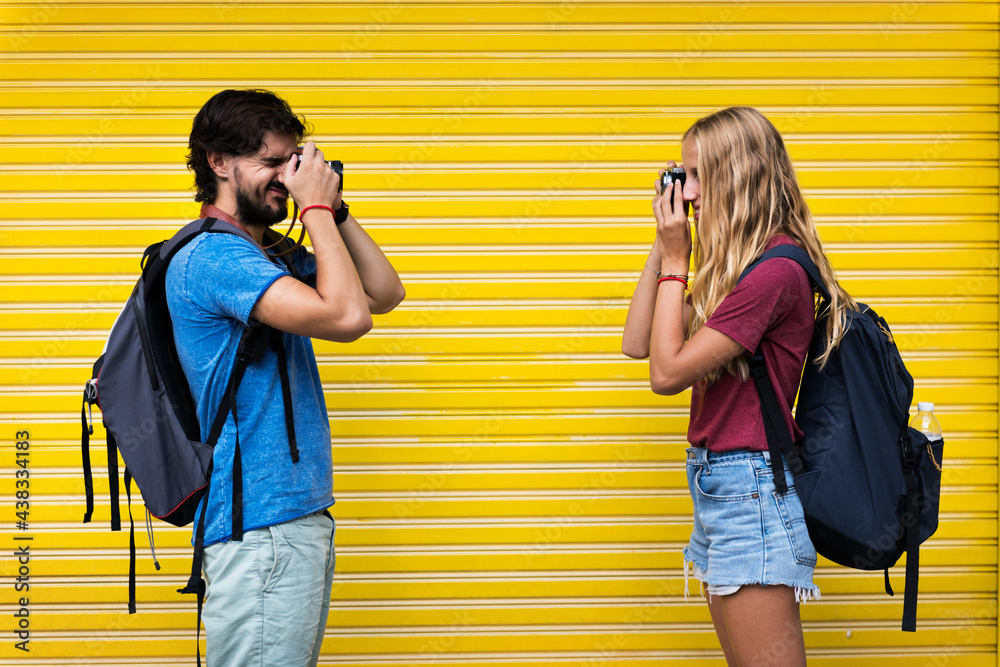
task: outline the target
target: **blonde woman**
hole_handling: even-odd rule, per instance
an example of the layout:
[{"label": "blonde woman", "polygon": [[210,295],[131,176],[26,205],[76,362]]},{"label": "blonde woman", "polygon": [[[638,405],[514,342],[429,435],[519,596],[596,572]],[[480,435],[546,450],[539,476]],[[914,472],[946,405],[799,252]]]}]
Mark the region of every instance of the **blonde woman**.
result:
[{"label": "blonde woman", "polygon": [[[792,407],[814,329],[815,313],[814,288],[804,270],[792,259],[774,258],[762,263],[737,285],[741,272],[766,250],[781,244],[795,244],[809,252],[833,298],[826,336],[832,348],[841,340],[844,309],[857,307],[840,287],[823,249],[780,134],[762,114],[752,108],[732,107],[698,120],[684,135],[680,152],[687,182],[653,198],[656,238],[630,304],[623,340],[623,353],[634,358],[649,358],[650,384],[656,394],[675,394],[693,386],[687,455],[688,482],[694,505],[694,527],[689,545],[684,550],[685,579],[690,565],[704,589],[714,627],[729,665],[778,665],[790,667],[807,663],[798,604],[821,596],[812,579],[817,557],[804,523],[802,508],[786,466],[787,494],[776,494],[759,400],[744,355],[761,351],[789,428],[801,435],[792,417]],[[692,206],[697,235],[694,279],[685,298],[692,245],[686,203]]]}]

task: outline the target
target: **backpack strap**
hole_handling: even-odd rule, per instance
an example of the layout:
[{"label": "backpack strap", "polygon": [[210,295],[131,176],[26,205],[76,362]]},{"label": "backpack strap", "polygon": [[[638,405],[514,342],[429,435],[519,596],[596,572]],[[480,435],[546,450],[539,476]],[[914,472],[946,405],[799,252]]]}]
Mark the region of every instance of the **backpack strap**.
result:
[{"label": "backpack strap", "polygon": [[106,435],[108,466],[108,473],[111,516],[111,531],[121,531],[121,522],[119,502],[118,471],[118,462],[117,441],[109,430]]},{"label": "backpack strap", "polygon": [[[783,458],[788,464],[793,476],[798,476],[805,471],[804,465],[795,446],[792,433],[785,424],[784,417],[768,372],[763,354],[759,347],[753,355],[748,354],[747,358],[761,404],[763,421],[776,491],[784,495],[788,490],[784,473]],[[799,264],[807,274],[815,287],[819,290],[825,300],[830,301],[830,295],[821,278],[817,267],[804,249],[794,244],[783,244],[775,247],[765,252],[747,267],[740,275],[737,284],[764,261],[778,257],[790,259]]]},{"label": "backpack strap", "polygon": [[[92,416],[92,406],[97,403],[96,377],[98,371],[94,371],[94,376],[85,386],[81,411],[81,425],[82,429],[81,444],[81,453],[85,487],[86,507],[83,523],[87,523],[91,521],[94,508],[94,494],[90,452],[90,437],[93,433]],[[98,369],[103,360],[103,354],[94,365]]]},{"label": "backpack strap", "polygon": [[784,474],[783,457],[788,464],[793,476],[798,476],[805,472],[804,464],[794,444],[791,433],[787,427],[768,373],[763,355],[758,352],[757,354],[747,356],[751,372],[761,402],[763,421],[776,491],[781,494],[787,493],[788,489]]},{"label": "backpack strap", "polygon": [[287,435],[288,439],[290,457],[293,463],[298,463],[299,459],[293,416],[293,409],[287,365],[286,354],[282,339],[282,332],[273,329],[270,338],[270,346],[275,351],[278,358],[278,367],[281,384]]},{"label": "backpack strap", "polygon": [[906,508],[901,518],[901,527],[905,531],[907,560],[905,570],[905,581],[902,626],[902,631],[915,632],[916,626],[917,597],[919,574],[919,547],[920,547],[918,518],[922,512],[924,500],[916,474],[917,461],[908,429],[900,438],[903,455],[903,476],[906,487]]},{"label": "backpack strap", "polygon": [[131,510],[131,488],[132,476],[126,465],[124,472],[124,483],[127,497],[130,522],[130,557],[129,580],[129,600],[128,607],[130,615],[136,613],[136,558],[135,529],[133,517]]},{"label": "backpack strap", "polygon": [[[211,487],[209,483],[204,495],[195,533],[195,541],[192,562],[192,571],[187,584],[184,588],[176,590],[182,594],[196,594],[197,600],[196,641],[197,665],[201,667],[200,654],[200,634],[203,606],[207,585],[201,575],[204,549],[204,540],[205,518]],[[210,481],[214,464],[214,458],[209,463],[206,475]]]},{"label": "backpack strap", "polygon": [[806,250],[794,244],[783,244],[765,251],[742,272],[736,284],[738,284],[761,263],[769,259],[779,257],[793,260],[804,269],[815,287],[826,301],[830,301],[831,297],[828,289],[823,282],[818,269]]}]

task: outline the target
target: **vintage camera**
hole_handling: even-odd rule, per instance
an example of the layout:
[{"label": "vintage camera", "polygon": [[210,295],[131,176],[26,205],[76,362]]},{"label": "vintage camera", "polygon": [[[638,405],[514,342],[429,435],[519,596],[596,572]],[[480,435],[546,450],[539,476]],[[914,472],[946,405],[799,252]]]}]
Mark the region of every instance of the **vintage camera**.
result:
[{"label": "vintage camera", "polygon": [[[326,164],[340,177],[340,182],[338,191],[343,191],[343,182],[344,178],[343,171],[343,163],[339,160],[325,160]],[[297,169],[301,161],[301,155],[299,152],[296,156],[296,164],[295,168]]]},{"label": "vintage camera", "polygon": [[[686,178],[685,170],[681,167],[667,168],[660,177],[660,191],[661,195],[672,196],[675,184],[683,189]],[[689,202],[685,201],[683,203],[685,215],[689,213]]]}]

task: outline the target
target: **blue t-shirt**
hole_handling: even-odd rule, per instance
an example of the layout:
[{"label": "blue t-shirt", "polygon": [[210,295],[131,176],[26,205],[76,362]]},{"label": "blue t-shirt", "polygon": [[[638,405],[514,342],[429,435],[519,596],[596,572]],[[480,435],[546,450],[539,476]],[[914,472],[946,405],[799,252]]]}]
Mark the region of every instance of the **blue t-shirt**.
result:
[{"label": "blue t-shirt", "polygon": [[[244,530],[252,530],[292,520],[327,508],[333,503],[330,432],[326,404],[310,338],[282,333],[287,359],[299,461],[293,464],[289,450],[277,355],[269,346],[260,362],[250,362],[237,393],[238,431],[243,471],[243,506]],[[196,405],[202,438],[206,439],[216,412],[225,395],[244,325],[251,324],[250,313],[257,301],[275,280],[289,274],[285,267],[269,260],[261,249],[242,238],[226,233],[202,233],[174,255],[166,274],[166,292],[178,354]],[[232,469],[237,427],[231,412],[215,447],[204,538],[205,545],[231,539],[232,518]],[[304,277],[315,273],[315,259],[301,247],[292,254],[294,265]]]}]

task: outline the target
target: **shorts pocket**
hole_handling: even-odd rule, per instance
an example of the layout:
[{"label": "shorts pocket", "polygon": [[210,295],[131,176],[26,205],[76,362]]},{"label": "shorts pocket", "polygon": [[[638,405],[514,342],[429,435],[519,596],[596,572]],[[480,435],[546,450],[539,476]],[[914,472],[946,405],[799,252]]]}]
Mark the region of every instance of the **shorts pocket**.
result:
[{"label": "shorts pocket", "polygon": [[815,548],[809,536],[801,502],[794,487],[789,487],[788,492],[783,494],[774,492],[773,496],[789,541],[793,557],[798,564],[811,566],[815,566],[817,559]]},{"label": "shorts pocket", "polygon": [[287,543],[279,524],[258,530],[261,536],[258,554],[258,568],[262,583],[261,588],[262,593],[266,594],[273,591],[285,567],[286,563],[284,548]]},{"label": "shorts pocket", "polygon": [[759,491],[756,476],[751,465],[747,463],[743,465],[716,465],[708,467],[704,467],[695,474],[694,485],[700,495],[709,500],[720,502],[741,502],[759,499]]}]

